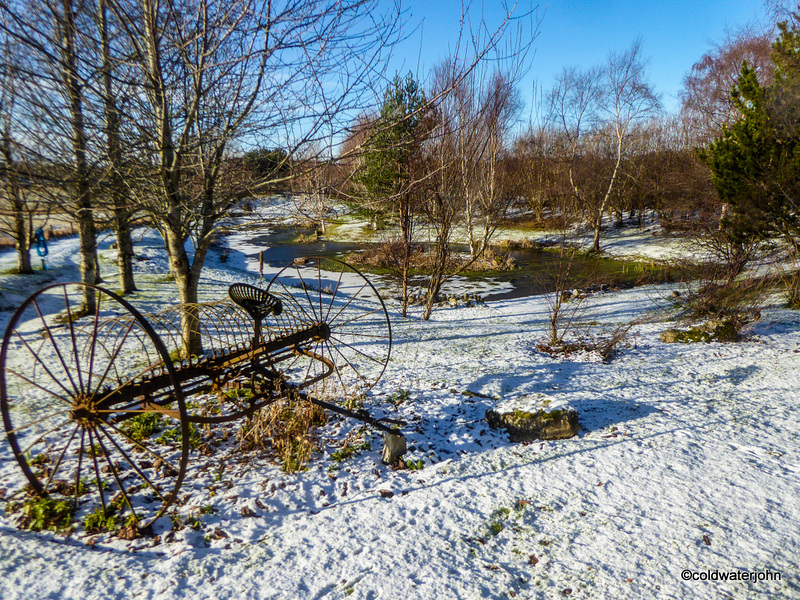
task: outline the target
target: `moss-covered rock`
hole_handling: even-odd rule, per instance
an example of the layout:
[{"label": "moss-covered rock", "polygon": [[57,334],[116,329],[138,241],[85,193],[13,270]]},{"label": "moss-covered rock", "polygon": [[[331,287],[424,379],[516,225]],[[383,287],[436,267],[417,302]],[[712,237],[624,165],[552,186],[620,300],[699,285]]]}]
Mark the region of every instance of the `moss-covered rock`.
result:
[{"label": "moss-covered rock", "polygon": [[511,442],[519,442],[539,440],[567,439],[577,434],[579,430],[578,414],[575,409],[567,405],[549,406],[550,401],[527,397],[522,400],[518,399],[512,402],[502,402],[486,412],[486,420],[492,428],[508,430]]},{"label": "moss-covered rock", "polygon": [[662,332],[659,337],[662,342],[667,343],[687,343],[710,342],[714,341],[723,342],[737,342],[740,338],[738,323],[735,319],[714,319],[698,327],[691,328],[687,330],[669,329]]}]

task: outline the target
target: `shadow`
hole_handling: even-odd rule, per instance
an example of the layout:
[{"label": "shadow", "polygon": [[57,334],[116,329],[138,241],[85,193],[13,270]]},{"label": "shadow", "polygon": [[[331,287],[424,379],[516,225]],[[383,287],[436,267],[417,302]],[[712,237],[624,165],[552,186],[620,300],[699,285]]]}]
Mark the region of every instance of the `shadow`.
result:
[{"label": "shadow", "polygon": [[579,435],[582,436],[588,433],[609,428],[613,426],[637,420],[653,413],[657,410],[649,405],[623,400],[617,400],[605,398],[597,398],[599,399],[583,400],[574,403],[573,407],[578,411],[580,427]]},{"label": "shadow", "polygon": [[[648,435],[639,435],[633,438],[623,436],[604,438],[594,438],[586,441],[592,444],[588,446],[582,445],[578,447],[565,445],[561,451],[549,452],[545,455],[536,457],[532,460],[519,463],[506,465],[480,473],[452,476],[430,483],[421,480],[417,481],[409,481],[405,487],[394,488],[394,495],[404,495],[423,490],[429,490],[447,485],[454,481],[475,481],[502,473],[514,473],[551,462],[579,455],[592,453],[597,450],[624,444],[637,443],[673,434],[684,429],[681,425],[672,429],[658,431]],[[337,501],[330,506],[323,509],[320,513],[342,506],[366,504],[368,502],[386,502],[391,501],[380,494],[380,486],[376,486],[358,498]],[[495,446],[528,446],[529,444],[508,442]]]},{"label": "shadow", "polygon": [[754,365],[750,365],[745,367],[738,367],[727,371],[727,380],[734,385],[739,385],[761,371],[761,367]]},{"label": "shadow", "polygon": [[[569,360],[535,366],[536,372],[516,375],[505,374],[487,374],[476,379],[468,388],[472,393],[483,394],[486,389],[512,389],[519,395],[540,395],[545,398],[563,396],[578,413],[580,428],[580,435],[643,418],[657,411],[649,404],[634,402],[621,397],[615,397],[613,391],[605,390],[593,398],[581,398],[570,402],[569,396],[586,391],[575,387],[569,382],[583,370],[596,365]],[[487,405],[487,409],[494,405],[493,401]]]}]

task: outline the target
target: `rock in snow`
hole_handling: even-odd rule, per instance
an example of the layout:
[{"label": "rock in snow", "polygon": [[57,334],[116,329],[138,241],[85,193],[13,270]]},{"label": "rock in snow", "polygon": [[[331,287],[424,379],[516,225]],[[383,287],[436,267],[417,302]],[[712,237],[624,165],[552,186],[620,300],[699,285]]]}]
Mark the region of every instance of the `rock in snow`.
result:
[{"label": "rock in snow", "polygon": [[578,413],[574,408],[564,403],[554,403],[541,395],[536,395],[502,401],[486,412],[486,420],[491,427],[506,429],[512,442],[520,442],[536,440],[546,440],[565,439],[575,436],[579,430]]},{"label": "rock in snow", "polygon": [[386,433],[384,437],[384,443],[382,453],[382,462],[385,464],[392,464],[406,452],[407,448],[406,440],[403,435]]}]

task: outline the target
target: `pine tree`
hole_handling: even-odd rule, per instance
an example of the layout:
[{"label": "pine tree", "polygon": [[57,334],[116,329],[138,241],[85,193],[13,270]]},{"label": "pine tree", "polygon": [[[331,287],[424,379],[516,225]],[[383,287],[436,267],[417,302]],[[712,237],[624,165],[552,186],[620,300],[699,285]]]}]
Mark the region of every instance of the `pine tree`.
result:
[{"label": "pine tree", "polygon": [[379,116],[373,124],[372,133],[367,152],[357,179],[364,185],[368,193],[378,200],[390,200],[403,196],[413,179],[413,164],[419,151],[419,130],[423,119],[425,104],[425,94],[419,87],[410,72],[403,80],[397,74],[386,90]]},{"label": "pine tree", "polygon": [[404,78],[396,76],[385,92],[380,114],[372,124],[370,139],[356,180],[363,185],[370,198],[368,205],[396,212],[398,218],[402,256],[400,260],[400,273],[402,285],[402,315],[406,314],[408,291],[408,278],[413,240],[414,200],[417,189],[417,173],[421,158],[421,148],[424,137],[426,110],[426,99],[423,91],[410,73]]},{"label": "pine tree", "polygon": [[773,60],[776,66],[775,82],[767,88],[759,84],[755,70],[744,64],[737,84],[732,90],[732,99],[741,116],[699,155],[711,169],[713,181],[722,201],[730,204],[735,212],[722,222],[735,242],[773,235],[782,235],[797,248],[796,238],[800,235],[800,15],[794,14],[791,22],[780,23],[780,35],[773,46]]}]

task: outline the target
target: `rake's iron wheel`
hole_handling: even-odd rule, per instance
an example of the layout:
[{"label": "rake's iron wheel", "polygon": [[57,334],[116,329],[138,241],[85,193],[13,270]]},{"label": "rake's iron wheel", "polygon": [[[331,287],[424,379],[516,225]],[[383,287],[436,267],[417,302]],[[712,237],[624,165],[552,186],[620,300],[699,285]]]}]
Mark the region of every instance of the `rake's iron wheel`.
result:
[{"label": "rake's iron wheel", "polygon": [[36,494],[71,501],[78,519],[97,511],[116,527],[135,525],[143,530],[161,516],[175,497],[185,474],[191,435],[183,396],[172,363],[161,340],[143,316],[125,300],[104,288],[78,283],[61,283],[45,287],[28,298],[12,316],[0,348],[0,405],[7,437],[19,465]]},{"label": "rake's iron wheel", "polygon": [[297,261],[279,271],[270,282],[267,291],[282,300],[284,312],[293,315],[306,327],[318,324],[328,333],[306,343],[288,359],[276,365],[286,382],[318,398],[348,402],[356,399],[370,389],[379,379],[385,370],[390,357],[392,342],[391,324],[384,302],[375,287],[360,271],[344,262],[331,258],[313,257]]}]

